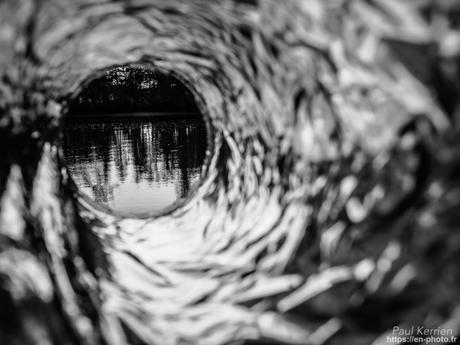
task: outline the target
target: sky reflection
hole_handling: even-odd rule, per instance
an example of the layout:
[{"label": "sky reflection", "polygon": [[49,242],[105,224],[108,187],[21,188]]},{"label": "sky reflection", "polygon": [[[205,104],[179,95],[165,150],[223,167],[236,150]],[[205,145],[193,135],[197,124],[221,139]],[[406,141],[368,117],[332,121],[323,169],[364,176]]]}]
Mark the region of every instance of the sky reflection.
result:
[{"label": "sky reflection", "polygon": [[199,179],[207,145],[206,129],[201,116],[186,116],[188,117],[114,118],[81,119],[69,118],[65,125],[65,154],[68,170],[79,189],[95,200],[117,211],[139,214],[161,210],[186,194],[192,184]]}]

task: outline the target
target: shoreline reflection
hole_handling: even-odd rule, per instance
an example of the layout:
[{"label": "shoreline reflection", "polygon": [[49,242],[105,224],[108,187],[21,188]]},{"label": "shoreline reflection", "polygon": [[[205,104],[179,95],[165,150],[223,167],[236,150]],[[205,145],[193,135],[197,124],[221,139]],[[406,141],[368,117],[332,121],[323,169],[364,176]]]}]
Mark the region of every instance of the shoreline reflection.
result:
[{"label": "shoreline reflection", "polygon": [[97,202],[105,205],[114,210],[134,214],[143,214],[160,210],[170,205],[187,193],[191,185],[199,179],[207,145],[207,138],[205,125],[201,116],[176,117],[141,117],[98,118],[94,119],[82,118],[70,118],[66,121],[64,130],[65,140],[65,156],[68,169],[77,187]]}]

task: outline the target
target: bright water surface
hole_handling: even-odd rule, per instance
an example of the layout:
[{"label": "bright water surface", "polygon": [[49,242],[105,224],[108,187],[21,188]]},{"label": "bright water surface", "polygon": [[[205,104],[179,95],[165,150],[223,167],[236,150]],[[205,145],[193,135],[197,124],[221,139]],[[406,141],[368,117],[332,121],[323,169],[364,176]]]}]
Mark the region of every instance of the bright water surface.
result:
[{"label": "bright water surface", "polygon": [[116,211],[133,214],[141,214],[158,211],[172,204],[179,198],[184,196],[190,188],[199,178],[206,148],[206,128],[200,117],[164,118],[128,118],[72,119],[65,124],[65,155],[69,171],[78,188],[96,201]]}]

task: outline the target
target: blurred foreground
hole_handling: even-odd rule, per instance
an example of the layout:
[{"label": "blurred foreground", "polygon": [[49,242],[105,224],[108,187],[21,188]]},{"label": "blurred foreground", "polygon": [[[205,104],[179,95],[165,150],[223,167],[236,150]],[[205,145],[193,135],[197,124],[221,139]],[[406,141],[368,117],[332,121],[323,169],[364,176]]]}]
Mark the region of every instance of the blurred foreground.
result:
[{"label": "blurred foreground", "polygon": [[[287,344],[387,344],[396,326],[406,330],[413,326],[448,329],[453,337],[460,334],[460,217],[460,106],[460,46],[458,1],[419,0],[201,1],[162,1],[5,0],[0,3],[0,277],[0,344],[214,345],[245,342]],[[168,213],[146,219],[118,216],[94,206],[72,188],[61,145],[63,118],[71,98],[82,90],[84,81],[103,70],[133,64],[175,75],[191,89],[199,109],[209,120],[212,142],[198,188]]]}]

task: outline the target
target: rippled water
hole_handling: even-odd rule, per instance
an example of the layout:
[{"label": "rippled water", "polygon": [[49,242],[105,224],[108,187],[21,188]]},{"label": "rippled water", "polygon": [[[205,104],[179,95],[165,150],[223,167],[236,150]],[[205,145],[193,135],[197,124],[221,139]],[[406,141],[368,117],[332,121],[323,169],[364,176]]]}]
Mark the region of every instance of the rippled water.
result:
[{"label": "rippled water", "polygon": [[164,209],[186,194],[199,178],[206,150],[207,140],[205,125],[201,117],[178,117],[133,119],[128,115],[124,118],[83,119],[67,121],[64,129],[65,141],[65,154],[67,167],[77,187],[97,202],[102,204],[113,210],[131,214],[147,214]]},{"label": "rippled water", "polygon": [[[161,186],[181,196],[198,177],[200,153],[184,151],[184,158],[174,156],[189,140],[204,143],[188,122],[172,127],[155,122],[136,122],[120,127],[118,121],[66,126],[68,167],[64,166],[58,139],[35,132],[26,137],[37,138],[40,155],[31,180],[30,215],[43,243],[42,254],[45,270],[40,275],[42,283],[33,291],[53,311],[52,296],[63,306],[52,319],[82,344],[111,344],[212,345],[262,339],[287,344],[305,344],[313,332],[322,326],[314,341],[332,336],[341,328],[348,335],[360,328],[365,334],[371,330],[352,318],[343,323],[342,315],[352,307],[355,312],[364,305],[360,321],[366,313],[365,295],[377,290],[386,272],[407,243],[380,237],[369,246],[364,240],[374,231],[380,235],[387,226],[405,210],[423,186],[424,151],[420,134],[428,121],[435,129],[442,129],[446,120],[427,89],[401,65],[389,63],[393,58],[382,37],[424,41],[429,28],[425,25],[406,26],[404,20],[420,23],[416,10],[373,7],[364,1],[182,1],[170,0],[94,1],[8,2],[10,13],[19,9],[35,19],[27,26],[17,19],[8,32],[27,32],[31,40],[15,39],[15,49],[31,58],[19,68],[32,76],[30,87],[38,90],[29,105],[51,127],[61,124],[69,99],[80,93],[86,80],[119,66],[131,66],[177,77],[190,89],[210,128],[209,156],[195,190],[167,213],[146,218],[124,217],[96,207],[71,191],[67,169],[81,189],[115,209],[126,208],[122,203],[133,193],[152,193],[168,173],[176,183]],[[104,180],[102,191],[84,173],[92,168],[92,176]],[[157,202],[152,199],[142,205],[144,211],[155,211]],[[21,181],[21,175],[13,168],[10,181]],[[10,112],[26,121],[29,112]],[[151,154],[143,142],[152,138]],[[153,139],[166,126],[165,137]],[[7,62],[13,47],[1,57]],[[372,273],[373,281],[361,289]],[[334,289],[339,284],[348,290]]]}]

